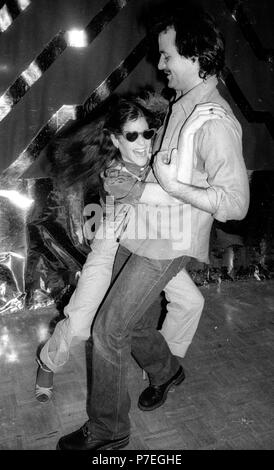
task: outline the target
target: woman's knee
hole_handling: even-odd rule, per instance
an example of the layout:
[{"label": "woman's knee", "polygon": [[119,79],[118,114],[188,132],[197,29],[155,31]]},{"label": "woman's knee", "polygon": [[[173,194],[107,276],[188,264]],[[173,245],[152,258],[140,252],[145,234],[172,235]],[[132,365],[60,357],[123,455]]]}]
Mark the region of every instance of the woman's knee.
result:
[{"label": "woman's knee", "polygon": [[202,311],[204,307],[205,300],[204,297],[198,289],[197,288],[197,292],[196,293],[194,302],[197,308],[198,309]]}]

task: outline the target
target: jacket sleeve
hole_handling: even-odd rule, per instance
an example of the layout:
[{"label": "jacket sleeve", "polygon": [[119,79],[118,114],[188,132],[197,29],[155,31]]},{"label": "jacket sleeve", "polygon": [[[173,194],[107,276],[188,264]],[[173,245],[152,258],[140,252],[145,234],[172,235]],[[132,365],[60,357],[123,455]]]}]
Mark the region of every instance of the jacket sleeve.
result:
[{"label": "jacket sleeve", "polygon": [[249,184],[247,172],[242,153],[242,135],[239,123],[235,123],[235,126],[222,120],[211,120],[204,125],[200,134],[198,142],[198,152],[204,163],[205,170],[208,176],[207,181],[209,185],[207,189],[207,196],[211,204],[214,218],[222,222],[229,220],[240,220],[245,217],[249,206]]}]

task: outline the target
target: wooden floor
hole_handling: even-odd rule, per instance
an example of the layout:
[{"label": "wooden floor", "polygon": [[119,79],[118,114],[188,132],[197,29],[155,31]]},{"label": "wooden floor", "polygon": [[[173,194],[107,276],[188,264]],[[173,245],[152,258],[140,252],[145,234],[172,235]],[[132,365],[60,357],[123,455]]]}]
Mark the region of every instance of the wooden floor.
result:
[{"label": "wooden floor", "polygon": [[[127,449],[147,450],[252,449],[274,449],[274,281],[252,281],[229,283],[202,288],[207,303],[195,339],[182,363],[186,371],[186,380],[179,386],[169,392],[167,402],[160,408],[151,412],[142,412],[137,407],[138,395],[149,383],[143,380],[141,371],[132,359],[129,382],[132,405],[131,415],[132,429],[131,440]],[[1,372],[0,391],[0,450],[48,450],[55,449],[58,439],[63,435],[76,429],[86,421],[86,372],[84,344],[74,348],[69,362],[56,377],[54,399],[46,404],[41,404],[34,398],[34,387],[36,368],[34,360],[37,344],[45,338],[49,322],[56,313],[53,307],[7,314],[0,318],[0,368]]]}]

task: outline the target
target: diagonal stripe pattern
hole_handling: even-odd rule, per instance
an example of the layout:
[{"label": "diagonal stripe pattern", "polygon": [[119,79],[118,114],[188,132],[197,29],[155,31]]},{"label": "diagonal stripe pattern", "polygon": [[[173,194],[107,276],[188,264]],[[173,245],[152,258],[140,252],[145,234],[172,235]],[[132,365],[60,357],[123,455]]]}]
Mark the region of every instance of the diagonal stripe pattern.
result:
[{"label": "diagonal stripe pattern", "polygon": [[8,0],[3,6],[0,10],[0,34],[6,31],[21,12],[25,10],[30,4],[30,0]]},{"label": "diagonal stripe pattern", "polygon": [[[55,61],[64,51],[68,45],[65,31],[60,31],[47,45],[41,53],[37,57],[6,91],[0,98],[0,122],[9,114],[12,109],[21,99],[31,87]],[[112,0],[107,3],[85,28],[88,43],[91,43],[96,37],[115,16],[128,4],[130,0]]]},{"label": "diagonal stripe pattern", "polygon": [[232,73],[228,67],[226,67],[222,75],[222,80],[224,84],[225,84],[231,95],[248,122],[264,123],[273,139],[274,139],[274,118],[271,112],[267,111],[262,111],[254,110],[248,101],[243,92],[237,83]]},{"label": "diagonal stripe pattern", "polygon": [[259,60],[261,60],[274,64],[274,49],[269,49],[264,47],[261,42],[244,11],[242,4],[239,0],[224,0],[227,7],[230,10],[232,17],[239,25],[245,38],[249,44],[254,53]]},{"label": "diagonal stripe pattern", "polygon": [[30,166],[41,151],[61,128],[70,120],[84,115],[90,112],[104,100],[111,95],[114,91],[131,72],[145,56],[147,49],[148,39],[144,38],[104,81],[95,89],[83,105],[65,105],[60,108],[34,138],[29,145],[9,167],[3,173],[3,177],[14,178],[18,178]]},{"label": "diagonal stripe pattern", "polygon": [[[147,41],[145,37],[137,46],[92,93],[83,105],[63,105],[40,130],[27,147],[3,174],[11,177],[19,177],[33,162],[42,150],[54,136],[69,120],[74,119],[92,111],[96,106],[110,95],[138,64],[146,54]],[[21,98],[26,92],[42,75],[67,47],[66,32],[60,31],[52,40],[35,60],[28,67],[0,99],[0,121],[1,119],[1,106],[9,111]],[[274,118],[270,112],[254,110],[237,83],[231,71],[227,67],[222,75],[222,80],[226,86],[248,122],[256,122],[265,124],[270,134],[274,139]],[[90,44],[111,20],[131,0],[116,0],[108,2],[105,6],[91,21],[85,29]],[[230,6],[237,3],[232,0],[225,0]]]}]

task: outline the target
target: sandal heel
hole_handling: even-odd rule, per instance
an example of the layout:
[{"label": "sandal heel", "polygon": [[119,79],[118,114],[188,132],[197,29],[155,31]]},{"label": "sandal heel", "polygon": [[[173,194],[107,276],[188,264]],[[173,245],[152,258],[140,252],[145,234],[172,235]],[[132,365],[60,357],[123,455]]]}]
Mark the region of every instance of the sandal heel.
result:
[{"label": "sandal heel", "polygon": [[45,372],[53,374],[54,373],[50,370],[45,369],[45,368],[42,362],[41,362],[39,358],[35,358],[38,365],[37,375],[35,387],[35,396],[37,400],[44,403],[49,401],[52,397],[53,393],[53,386],[47,387],[41,386],[37,383],[38,379],[39,371],[40,369],[44,371]]}]

